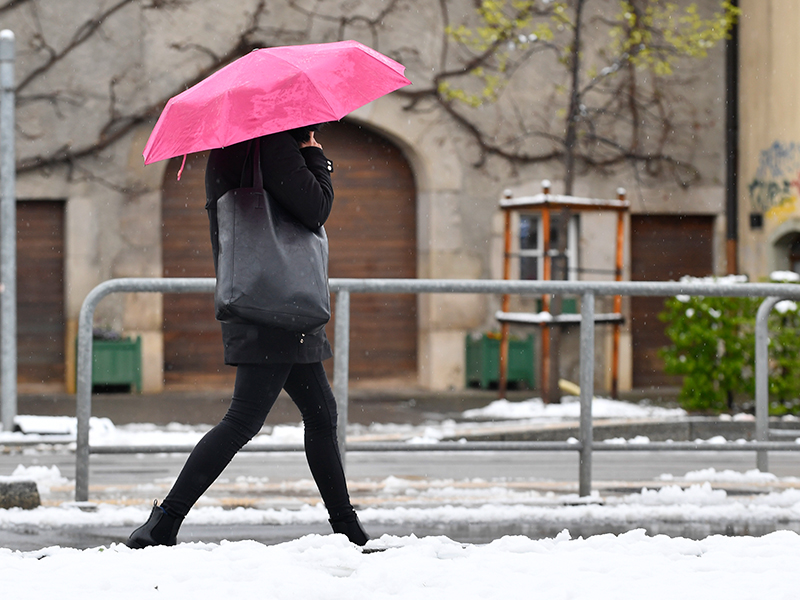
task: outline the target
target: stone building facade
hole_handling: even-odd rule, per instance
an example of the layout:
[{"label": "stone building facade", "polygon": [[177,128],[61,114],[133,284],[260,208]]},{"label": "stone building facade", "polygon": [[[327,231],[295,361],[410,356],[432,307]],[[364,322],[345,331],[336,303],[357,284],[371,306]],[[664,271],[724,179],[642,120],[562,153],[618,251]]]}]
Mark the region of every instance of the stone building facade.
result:
[{"label": "stone building facade", "polygon": [[800,89],[800,78],[796,65],[800,50],[790,28],[800,19],[800,6],[790,1],[769,0],[765,2],[743,1],[742,6],[745,15],[740,28],[740,97],[741,101],[738,222],[741,270],[754,280],[765,279],[775,270],[800,272],[800,207],[797,202],[800,191],[800,113],[797,100]]},{"label": "stone building facade", "polygon": [[[17,41],[17,156],[21,302],[30,309],[21,332],[21,385],[41,389],[70,388],[74,382],[74,341],[80,307],[89,290],[104,280],[119,277],[205,276],[212,274],[202,189],[203,155],[190,156],[181,182],[175,180],[180,158],[144,167],[141,153],[164,101],[221,64],[254,47],[357,39],[404,63],[413,86],[365,106],[318,136],[336,165],[337,204],[330,225],[332,277],[501,278],[502,220],[497,204],[505,189],[519,196],[538,192],[543,179],[553,180],[554,191],[563,191],[563,168],[558,161],[510,161],[483,148],[471,130],[444,106],[414,93],[436,85],[436,75],[464,63],[444,27],[475,18],[472,0],[337,1],[109,0],[29,0],[0,7],[2,27],[14,30]],[[580,172],[574,190],[579,197],[614,198],[618,187],[626,188],[631,204],[625,253],[625,279],[675,279],[693,268],[698,275],[725,271],[724,50],[718,46],[705,61],[687,65],[675,83],[675,125],[685,132],[674,150],[689,159],[697,173],[689,186],[674,176],[622,165]],[[470,333],[496,330],[497,297],[424,294],[418,298],[368,298],[354,308],[354,378],[382,378],[435,390],[464,386],[465,338]],[[105,299],[97,311],[96,327],[143,338],[144,389],[229,382],[232,370],[222,367],[209,299],[131,294]],[[557,84],[565,75],[534,62],[503,93],[503,102],[468,112],[487,140],[507,140],[519,110],[541,111],[557,99]],[[646,343],[636,333],[656,321],[657,307],[626,302],[620,388],[664,385],[656,363],[642,358]],[[583,214],[575,231],[581,278],[606,278],[613,265],[613,215]],[[598,332],[598,389],[608,389],[607,335]],[[563,375],[574,380],[577,363],[569,331],[564,345]],[[616,10],[613,0],[594,0],[594,16]],[[763,235],[776,235],[790,245],[767,215]],[[756,245],[744,252],[743,265],[758,260]],[[769,135],[747,147],[772,147]]]}]

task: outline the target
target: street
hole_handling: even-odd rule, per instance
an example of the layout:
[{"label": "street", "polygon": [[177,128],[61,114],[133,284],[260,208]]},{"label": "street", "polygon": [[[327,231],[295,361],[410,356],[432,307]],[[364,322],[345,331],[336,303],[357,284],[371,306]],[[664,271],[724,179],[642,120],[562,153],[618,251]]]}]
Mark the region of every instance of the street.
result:
[{"label": "street", "polygon": [[[577,493],[578,454],[569,452],[516,452],[404,453],[350,452],[347,457],[347,472],[354,504],[360,507],[428,507],[493,501],[492,490],[504,488],[521,495],[527,492],[540,499],[549,492],[560,495]],[[484,543],[507,534],[550,538],[566,527],[575,536],[622,532],[641,526],[650,532],[697,537],[715,533],[759,535],[780,528],[800,529],[800,523],[761,524],[759,531],[750,523],[719,524],[689,523],[674,519],[641,523],[519,519],[513,522],[474,523],[460,522],[369,523],[373,535],[444,535],[463,542]],[[197,506],[221,505],[229,508],[238,507],[296,510],[319,501],[302,453],[240,453]],[[663,474],[671,474],[679,481],[687,472],[709,469],[743,472],[756,468],[753,452],[595,452],[593,460],[593,490],[598,493],[598,503],[607,497],[638,493],[644,487],[657,488],[673,482],[658,479]],[[185,455],[102,454],[91,456],[90,501],[146,507],[155,499],[162,499],[185,460]],[[131,527],[99,525],[79,527],[9,527],[0,529],[0,547],[28,550],[54,545],[84,548],[124,541]],[[327,522],[276,525],[246,524],[192,524],[190,519],[181,530],[180,541],[210,541],[252,539],[266,543],[277,543],[313,533],[328,534]],[[74,454],[63,452],[28,452],[0,454],[0,474],[11,474],[18,465],[56,467],[70,483],[52,487],[43,498],[44,505],[55,506],[73,500]],[[778,452],[770,453],[770,470],[775,476],[800,478],[800,462],[796,453]],[[726,485],[728,495],[761,494],[778,488],[755,489],[750,484]],[[386,485],[387,478],[396,478],[403,483]],[[489,494],[470,498],[463,492]],[[541,500],[514,500],[528,505]],[[405,488],[414,488],[412,495]]]},{"label": "street", "polygon": [[[578,452],[349,452],[347,456],[347,474],[350,479],[380,480],[386,477],[442,479],[498,479],[549,480],[577,487],[578,467]],[[755,452],[699,452],[595,452],[593,456],[593,480],[598,486],[605,482],[639,482],[653,479],[663,474],[681,476],[687,472],[710,468],[743,472],[755,468]],[[176,477],[187,455],[180,454],[156,455],[146,454],[91,455],[90,466],[91,486],[142,485]],[[272,480],[294,480],[310,478],[303,454],[298,452],[254,453],[241,452],[222,475],[230,481],[238,477],[268,478]],[[57,466],[64,477],[74,478],[74,453],[26,452],[0,454],[0,474],[10,474],[17,465],[29,466],[34,465]],[[796,452],[772,452],[770,456],[770,472],[779,477],[800,477],[800,461]]]}]

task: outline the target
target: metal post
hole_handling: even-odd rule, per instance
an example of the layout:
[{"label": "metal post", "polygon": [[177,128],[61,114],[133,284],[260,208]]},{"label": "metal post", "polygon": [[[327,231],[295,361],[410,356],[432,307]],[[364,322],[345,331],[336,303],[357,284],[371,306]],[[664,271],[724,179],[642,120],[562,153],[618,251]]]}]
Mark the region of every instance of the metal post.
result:
[{"label": "metal post", "polygon": [[335,321],[334,342],[335,346],[334,357],[334,394],[336,399],[338,416],[337,427],[337,439],[343,467],[346,467],[346,432],[348,420],[348,403],[349,363],[350,291],[342,290],[336,294],[335,311]]},{"label": "metal post", "polygon": [[76,406],[76,419],[77,423],[76,444],[75,501],[84,502],[88,501],[89,476],[89,433],[91,413],[92,373],[93,317],[98,303],[106,295],[96,292],[96,287],[84,301],[79,316],[77,343]]},{"label": "metal post", "polygon": [[201,292],[208,293],[214,291],[216,281],[212,278],[122,278],[107,281],[97,286],[87,295],[80,309],[78,331],[76,413],[77,428],[76,439],[75,500],[81,502],[88,501],[89,484],[89,459],[90,453],[89,436],[91,412],[92,374],[92,333],[95,309],[101,300],[110,294],[118,292],[163,292],[182,293]]},{"label": "metal post", "polygon": [[580,341],[580,431],[579,435],[581,446],[579,454],[579,496],[589,496],[591,492],[592,470],[592,451],[593,437],[592,408],[594,376],[595,300],[594,294],[587,292],[582,295],[581,310]]},{"label": "metal post", "polygon": [[15,100],[14,78],[15,38],[13,31],[3,30],[0,34],[0,184],[2,188],[0,194],[0,312],[2,316],[0,327],[0,394],[2,398],[2,426],[5,431],[13,430],[17,409],[17,317],[16,294],[16,216],[14,106]]},{"label": "metal post", "polygon": [[[756,442],[768,442],[769,405],[768,358],[768,318],[771,311],[780,299],[776,297],[767,297],[758,308],[756,319],[755,334],[755,405],[756,427]],[[756,460],[758,471],[768,472],[768,451],[759,449],[756,453]]]}]

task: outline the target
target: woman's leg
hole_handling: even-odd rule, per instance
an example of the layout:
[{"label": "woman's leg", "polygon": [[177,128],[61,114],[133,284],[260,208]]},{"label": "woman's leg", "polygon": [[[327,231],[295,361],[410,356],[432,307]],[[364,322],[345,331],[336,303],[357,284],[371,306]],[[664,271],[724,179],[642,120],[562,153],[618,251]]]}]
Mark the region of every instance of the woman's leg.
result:
[{"label": "woman's leg", "polygon": [[204,436],[191,453],[171,490],[161,505],[168,515],[184,518],[199,498],[218,477],[240,449],[260,431],[269,412],[283,387],[292,365],[288,364],[272,364],[268,365],[241,365],[237,367],[235,386],[230,406],[222,421]]},{"label": "woman's leg", "polygon": [[322,363],[294,365],[283,387],[298,407],[303,417],[305,450],[310,469],[330,517],[330,521],[335,532],[346,534],[350,540],[359,545],[365,544],[368,538],[358,521],[350,501],[341,458],[337,441],[337,414],[335,398],[326,377]]}]

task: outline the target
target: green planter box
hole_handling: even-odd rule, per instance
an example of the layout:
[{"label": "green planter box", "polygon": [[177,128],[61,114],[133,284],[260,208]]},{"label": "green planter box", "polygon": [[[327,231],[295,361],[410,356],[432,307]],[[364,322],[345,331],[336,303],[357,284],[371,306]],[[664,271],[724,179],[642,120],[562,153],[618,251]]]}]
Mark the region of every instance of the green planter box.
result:
[{"label": "green planter box", "polygon": [[[577,299],[574,297],[562,297],[562,314],[577,314]],[[537,311],[542,312],[542,302],[541,298],[537,298],[536,303]],[[551,302],[552,305],[552,299]]]},{"label": "green planter box", "polygon": [[141,363],[141,337],[132,338],[126,338],[110,340],[102,339],[93,339],[93,345],[92,382],[93,386],[110,386],[125,385],[129,386],[131,391],[141,392],[142,386]]},{"label": "green planter box", "polygon": [[[500,342],[499,336],[485,334],[478,338],[468,335],[466,339],[466,386],[476,386],[486,389],[499,383],[499,364]],[[508,383],[524,383],[531,389],[535,389],[534,370],[534,336],[529,334],[526,339],[509,339],[509,346]]]}]

